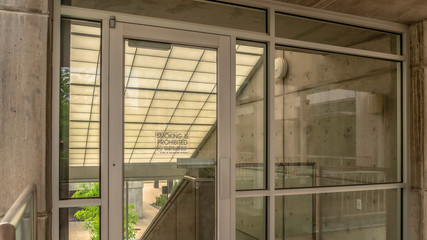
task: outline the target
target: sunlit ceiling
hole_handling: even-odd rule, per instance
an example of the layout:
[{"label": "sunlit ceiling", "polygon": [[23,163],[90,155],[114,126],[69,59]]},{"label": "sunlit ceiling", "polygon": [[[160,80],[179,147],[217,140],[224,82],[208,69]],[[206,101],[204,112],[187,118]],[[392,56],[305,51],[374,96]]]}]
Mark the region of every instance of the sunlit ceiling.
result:
[{"label": "sunlit ceiling", "polygon": [[[176,45],[159,44],[141,41],[126,40],[125,47],[125,69],[124,84],[125,88],[124,115],[125,124],[124,129],[124,163],[145,163],[174,162],[179,158],[185,158],[194,157],[216,124],[216,105],[217,57],[216,50],[204,48]],[[95,166],[99,164],[100,108],[100,29],[96,26],[72,24],[70,42],[70,87],[69,166]],[[264,53],[264,48],[241,44],[236,46],[236,91],[249,80],[253,73],[254,69],[261,60]],[[156,133],[169,132],[185,134],[189,134],[189,143],[183,146],[184,149],[163,151],[159,149]]]}]

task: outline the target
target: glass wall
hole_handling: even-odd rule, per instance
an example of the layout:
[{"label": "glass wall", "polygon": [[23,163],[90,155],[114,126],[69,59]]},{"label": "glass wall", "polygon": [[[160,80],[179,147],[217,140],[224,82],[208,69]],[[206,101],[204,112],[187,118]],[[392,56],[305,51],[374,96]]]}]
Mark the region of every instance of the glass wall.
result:
[{"label": "glass wall", "polygon": [[336,23],[313,18],[302,17],[295,15],[280,13],[275,14],[276,26],[276,36],[284,38],[299,40],[318,43],[365,50],[376,51],[384,53],[397,54],[401,54],[401,39],[400,35],[395,33],[376,30],[349,25]]},{"label": "glass wall", "polygon": [[276,188],[292,188],[325,186],[370,184],[400,182],[401,167],[398,149],[398,93],[400,64],[392,61],[282,47],[276,47],[276,57],[287,62],[287,72],[284,77],[276,79],[275,101],[276,109],[275,117],[276,139]]},{"label": "glass wall", "polygon": [[266,156],[266,63],[266,48],[265,44],[245,41],[238,41],[236,48],[236,154],[236,190],[245,190],[266,189],[266,169],[267,165]]},{"label": "glass wall", "polygon": [[353,240],[367,239],[386,240],[400,239],[400,190],[374,190],[372,191],[364,191],[333,193],[300,195],[288,196],[280,196],[276,197],[275,206],[275,239],[280,240],[310,240],[314,239]]},{"label": "glass wall", "polygon": [[247,197],[245,198],[240,198],[236,199],[236,240],[263,240],[267,239],[267,214],[266,216],[267,208],[267,204],[266,202],[267,198],[263,197]]},{"label": "glass wall", "polygon": [[[60,199],[77,198],[88,198],[99,197],[100,128],[100,104],[101,54],[100,50],[101,42],[101,25],[97,22],[63,19],[61,23],[61,56],[60,79],[60,124],[59,161]],[[78,194],[78,190],[84,190],[88,188],[95,190],[90,194]]]}]

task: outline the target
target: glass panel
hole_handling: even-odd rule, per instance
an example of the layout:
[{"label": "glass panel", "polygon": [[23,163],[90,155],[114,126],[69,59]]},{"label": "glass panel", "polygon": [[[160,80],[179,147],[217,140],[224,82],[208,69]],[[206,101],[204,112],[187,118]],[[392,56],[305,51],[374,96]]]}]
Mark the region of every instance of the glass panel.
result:
[{"label": "glass panel", "polygon": [[[124,189],[125,213],[125,239],[206,239],[215,239],[215,172],[216,150],[216,93],[212,91],[216,83],[216,50],[187,46],[135,40],[125,40],[126,56],[124,65],[129,66],[124,77],[125,94],[124,125],[124,166],[125,170]],[[143,68],[138,75],[134,75],[136,58],[147,55],[164,57],[164,61],[155,63],[157,68]],[[150,72],[159,72],[156,77],[159,81],[156,85],[141,87],[128,87],[132,76],[143,84],[146,80],[139,76],[155,76]],[[144,65],[152,65],[158,60],[149,58],[144,61]],[[200,76],[202,70],[212,72],[208,79]]]},{"label": "glass panel", "polygon": [[99,197],[99,191],[96,195],[90,196],[77,196],[73,193],[78,190],[84,190],[84,184],[99,183],[100,113],[100,67],[101,53],[100,49],[101,39],[101,35],[100,23],[67,19],[62,19],[61,26],[61,48],[60,95],[60,163],[60,199],[95,197]]},{"label": "glass panel", "polygon": [[275,240],[310,240],[314,239],[347,240],[372,239],[381,240],[395,240],[400,239],[400,190],[375,190],[371,191],[365,191],[306,195],[284,196],[276,197],[275,206]]},{"label": "glass panel", "polygon": [[398,141],[398,96],[400,77],[400,64],[390,61],[281,47],[277,47],[276,52],[275,126],[276,130],[276,188],[284,188],[385,183],[401,181]]},{"label": "glass panel", "polygon": [[236,240],[265,240],[267,231],[267,221],[266,214],[267,210],[265,197],[250,197],[246,198],[240,198],[236,199]]},{"label": "glass panel", "polygon": [[34,236],[35,231],[34,226],[34,221],[37,221],[37,216],[34,216],[34,207],[36,203],[34,196],[32,196],[30,201],[28,203],[24,210],[24,212],[16,227],[15,228],[15,240],[36,240],[38,236]]},{"label": "glass panel", "polygon": [[59,239],[64,240],[96,240],[100,239],[100,206],[82,206],[84,207],[60,208],[59,211]]},{"label": "glass panel", "polygon": [[398,34],[353,26],[325,21],[317,19],[279,13],[276,13],[276,36],[286,38],[305,41],[325,44],[380,52],[394,54],[401,54],[401,39],[400,34]]},{"label": "glass panel", "polygon": [[[89,1],[83,0],[61,0],[62,5],[117,12],[167,19],[218,26],[223,27],[260,32],[267,32],[267,14],[265,9],[261,9],[213,1],[203,1],[185,0],[175,1],[167,0],[145,1],[119,0],[106,1],[100,0],[93,0]],[[188,54],[182,58],[194,57],[194,51],[188,51]]]},{"label": "glass panel", "polygon": [[265,146],[266,140],[265,131],[266,99],[265,101],[266,69],[266,48],[265,44],[242,41],[238,41],[236,47],[236,145],[237,150],[236,163],[236,190],[266,189],[266,150]]}]

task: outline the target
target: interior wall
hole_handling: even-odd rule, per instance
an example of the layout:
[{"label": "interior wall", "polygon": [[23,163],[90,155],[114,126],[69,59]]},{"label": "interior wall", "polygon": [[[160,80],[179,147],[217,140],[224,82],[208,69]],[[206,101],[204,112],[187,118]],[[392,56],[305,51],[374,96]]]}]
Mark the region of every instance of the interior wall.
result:
[{"label": "interior wall", "polygon": [[50,219],[50,194],[48,172],[51,164],[47,160],[47,132],[51,132],[46,127],[47,116],[48,80],[48,65],[49,19],[50,0],[4,0],[0,4],[0,111],[0,220],[11,206],[28,184],[35,183],[37,187],[38,215],[38,239],[49,239]]}]

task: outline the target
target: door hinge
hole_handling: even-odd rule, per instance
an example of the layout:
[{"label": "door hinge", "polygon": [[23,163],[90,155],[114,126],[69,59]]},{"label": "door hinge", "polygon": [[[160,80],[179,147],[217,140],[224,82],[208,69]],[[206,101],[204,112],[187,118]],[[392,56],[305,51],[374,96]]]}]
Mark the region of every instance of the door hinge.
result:
[{"label": "door hinge", "polygon": [[115,28],[116,26],[116,17],[115,16],[111,16],[109,22],[110,29],[111,28]]}]

